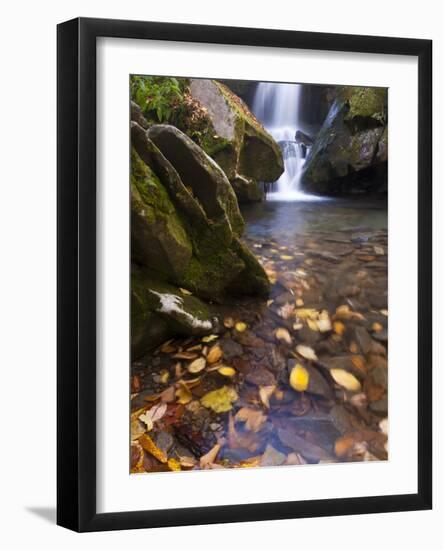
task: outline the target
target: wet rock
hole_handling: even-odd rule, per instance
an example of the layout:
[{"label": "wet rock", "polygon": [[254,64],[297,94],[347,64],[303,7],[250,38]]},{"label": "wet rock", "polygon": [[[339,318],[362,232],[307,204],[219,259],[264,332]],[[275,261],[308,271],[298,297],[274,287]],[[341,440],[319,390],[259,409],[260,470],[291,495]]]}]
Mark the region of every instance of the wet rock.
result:
[{"label": "wet rock", "polygon": [[347,432],[353,428],[352,418],[350,414],[346,411],[342,405],[335,404],[332,408],[329,413],[329,417],[330,417],[336,429],[343,435]]},{"label": "wet rock", "polygon": [[387,343],[388,339],[388,332],[386,329],[379,332],[374,332],[373,337],[376,340],[382,343]]},{"label": "wet rock", "polygon": [[[304,365],[304,367],[307,371],[309,375],[309,382],[306,391],[311,394],[323,397],[330,400],[333,396],[333,392],[330,386],[324,377],[315,367],[308,365]],[[290,373],[297,363],[297,361],[293,359],[288,360],[288,370]]]},{"label": "wet rock", "polygon": [[328,262],[337,263],[337,264],[342,262],[341,258],[335,255],[330,253],[331,252],[312,250],[307,250],[306,253],[309,257],[317,258],[328,261]]},{"label": "wet rock", "polygon": [[162,430],[162,431],[156,433],[154,437],[155,444],[159,448],[168,456],[169,452],[174,444],[174,439],[171,434],[166,431]]},{"label": "wet rock", "polygon": [[377,414],[381,415],[386,416],[388,411],[388,405],[387,396],[385,396],[378,400],[373,402],[369,404],[369,406],[370,410]]},{"label": "wet rock", "polygon": [[367,330],[362,326],[355,326],[354,333],[355,339],[363,354],[367,354],[370,349],[372,341],[371,337]]},{"label": "wet rock", "polygon": [[278,428],[278,436],[281,442],[288,448],[301,454],[308,462],[317,462],[321,460],[329,460],[332,458],[330,454],[319,446],[309,442],[296,434],[295,431],[288,428]]},{"label": "wet rock", "polygon": [[246,377],[246,381],[251,384],[258,386],[270,386],[276,384],[276,380],[273,374],[263,366],[259,365],[252,368],[252,370],[248,373]]},{"label": "wet rock", "polygon": [[243,353],[243,347],[237,342],[230,338],[226,338],[221,340],[220,341],[220,346],[223,352],[223,356],[228,362],[235,357],[241,357]]},{"label": "wet rock", "polygon": [[321,364],[325,368],[329,370],[334,369],[342,369],[346,371],[351,373],[361,380],[366,376],[365,362],[362,356],[358,355],[350,355],[345,355],[333,357],[322,358]]},{"label": "wet rock", "polygon": [[286,455],[276,450],[272,445],[268,444],[266,447],[265,451],[261,458],[260,462],[260,466],[278,466],[283,464],[286,460]]}]

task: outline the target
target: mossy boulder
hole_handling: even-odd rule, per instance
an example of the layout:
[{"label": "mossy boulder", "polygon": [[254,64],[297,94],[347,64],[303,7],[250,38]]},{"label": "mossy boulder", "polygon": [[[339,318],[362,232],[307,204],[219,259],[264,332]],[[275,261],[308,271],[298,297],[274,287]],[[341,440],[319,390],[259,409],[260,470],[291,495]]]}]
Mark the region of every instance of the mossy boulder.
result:
[{"label": "mossy boulder", "polygon": [[168,277],[180,278],[192,255],[192,244],[172,202],[166,190],[151,168],[144,163],[133,148],[131,156],[131,253],[134,261],[148,266],[153,271]]},{"label": "mossy boulder", "polygon": [[339,89],[321,129],[317,135],[304,165],[302,180],[305,189],[311,192],[323,194],[385,193],[387,168],[387,88],[344,87]]},{"label": "mossy boulder", "polygon": [[[132,214],[131,233],[133,270],[132,329],[134,358],[172,334],[192,334],[211,329],[205,303],[222,302],[234,296],[267,296],[269,284],[265,272],[254,256],[240,241],[244,225],[233,188],[219,166],[189,138],[173,127],[161,125],[152,126],[147,132],[134,121],[131,125],[131,140],[133,147],[131,158],[131,208]],[[191,321],[189,314],[203,321],[190,326],[186,323]],[[170,297],[161,297],[162,292]]]},{"label": "mossy boulder", "polygon": [[239,235],[243,232],[244,222],[239,210],[237,199],[228,179],[217,163],[198,146],[185,134],[173,126],[167,125],[154,125],[148,130],[147,135],[159,149],[167,160],[173,165],[185,187],[192,190],[192,194],[202,207],[208,219],[210,219],[226,233]]},{"label": "mossy boulder", "polygon": [[[222,83],[214,80],[198,79],[190,79],[190,93],[203,107],[207,114],[207,125],[199,134],[198,138],[201,146],[222,168],[231,182],[238,177],[243,177],[256,189],[256,181],[271,182],[277,180],[284,170],[282,153],[277,143],[250,111],[244,102]],[[256,194],[252,192],[237,196],[241,202],[249,202],[249,195],[256,201]]]},{"label": "mossy boulder", "polygon": [[133,263],[131,274],[131,326],[132,344],[131,351],[133,359],[139,357],[172,336],[179,335],[206,335],[214,329],[214,322],[206,305],[196,297],[184,294],[179,288],[154,279],[149,271]]},{"label": "mossy boulder", "polygon": [[259,202],[264,199],[264,193],[257,181],[253,179],[237,174],[231,179],[231,184],[235,192],[238,199],[239,203],[246,203]]}]

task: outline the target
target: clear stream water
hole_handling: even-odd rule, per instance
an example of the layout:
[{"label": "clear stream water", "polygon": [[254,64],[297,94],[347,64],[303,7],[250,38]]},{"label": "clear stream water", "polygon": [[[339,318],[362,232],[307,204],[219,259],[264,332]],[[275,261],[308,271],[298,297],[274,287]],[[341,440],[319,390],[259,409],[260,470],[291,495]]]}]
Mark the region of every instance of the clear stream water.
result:
[{"label": "clear stream water", "polygon": [[246,236],[259,239],[273,239],[277,241],[295,241],[297,236],[320,231],[335,233],[349,231],[354,233],[383,230],[387,230],[387,209],[386,202],[382,200],[376,200],[372,201],[359,199],[336,199],[328,201],[313,202],[300,200],[296,201],[277,201],[265,202],[242,206],[242,213],[246,222]]}]

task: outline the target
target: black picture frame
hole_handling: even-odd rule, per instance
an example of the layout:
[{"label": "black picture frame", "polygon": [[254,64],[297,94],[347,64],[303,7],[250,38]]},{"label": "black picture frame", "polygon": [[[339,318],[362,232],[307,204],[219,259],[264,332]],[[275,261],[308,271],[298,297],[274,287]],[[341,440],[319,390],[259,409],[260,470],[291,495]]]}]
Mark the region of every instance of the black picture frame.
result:
[{"label": "black picture frame", "polygon": [[[57,454],[57,524],[79,532],[296,518],[431,509],[432,502],[432,208],[432,44],[430,40],[334,34],[151,22],[79,18],[58,25],[57,176],[58,183],[57,308],[58,319],[57,388]],[[96,509],[96,180],[96,41],[98,37],[142,39],[350,52],[406,55],[418,57],[418,372],[418,489],[417,494],[252,504],[97,514]]]}]

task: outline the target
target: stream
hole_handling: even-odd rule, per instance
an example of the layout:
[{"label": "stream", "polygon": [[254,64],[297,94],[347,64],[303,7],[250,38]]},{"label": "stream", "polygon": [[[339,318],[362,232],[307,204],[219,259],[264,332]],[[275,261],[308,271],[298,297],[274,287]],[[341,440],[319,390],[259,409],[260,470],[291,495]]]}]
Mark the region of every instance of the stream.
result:
[{"label": "stream", "polygon": [[300,85],[259,83],[251,109],[282,148],[285,170],[264,202],[241,206],[246,225],[243,240],[262,265],[270,282],[268,301],[230,297],[226,304],[212,304],[218,327],[207,337],[174,338],[132,365],[132,421],[131,472],[136,472],[293,465],[380,460],[387,460],[387,356],[388,344],[387,261],[388,249],[386,200],[330,199],[305,194],[300,186],[303,166],[310,147],[295,141],[296,131],[303,131],[299,115]]}]

